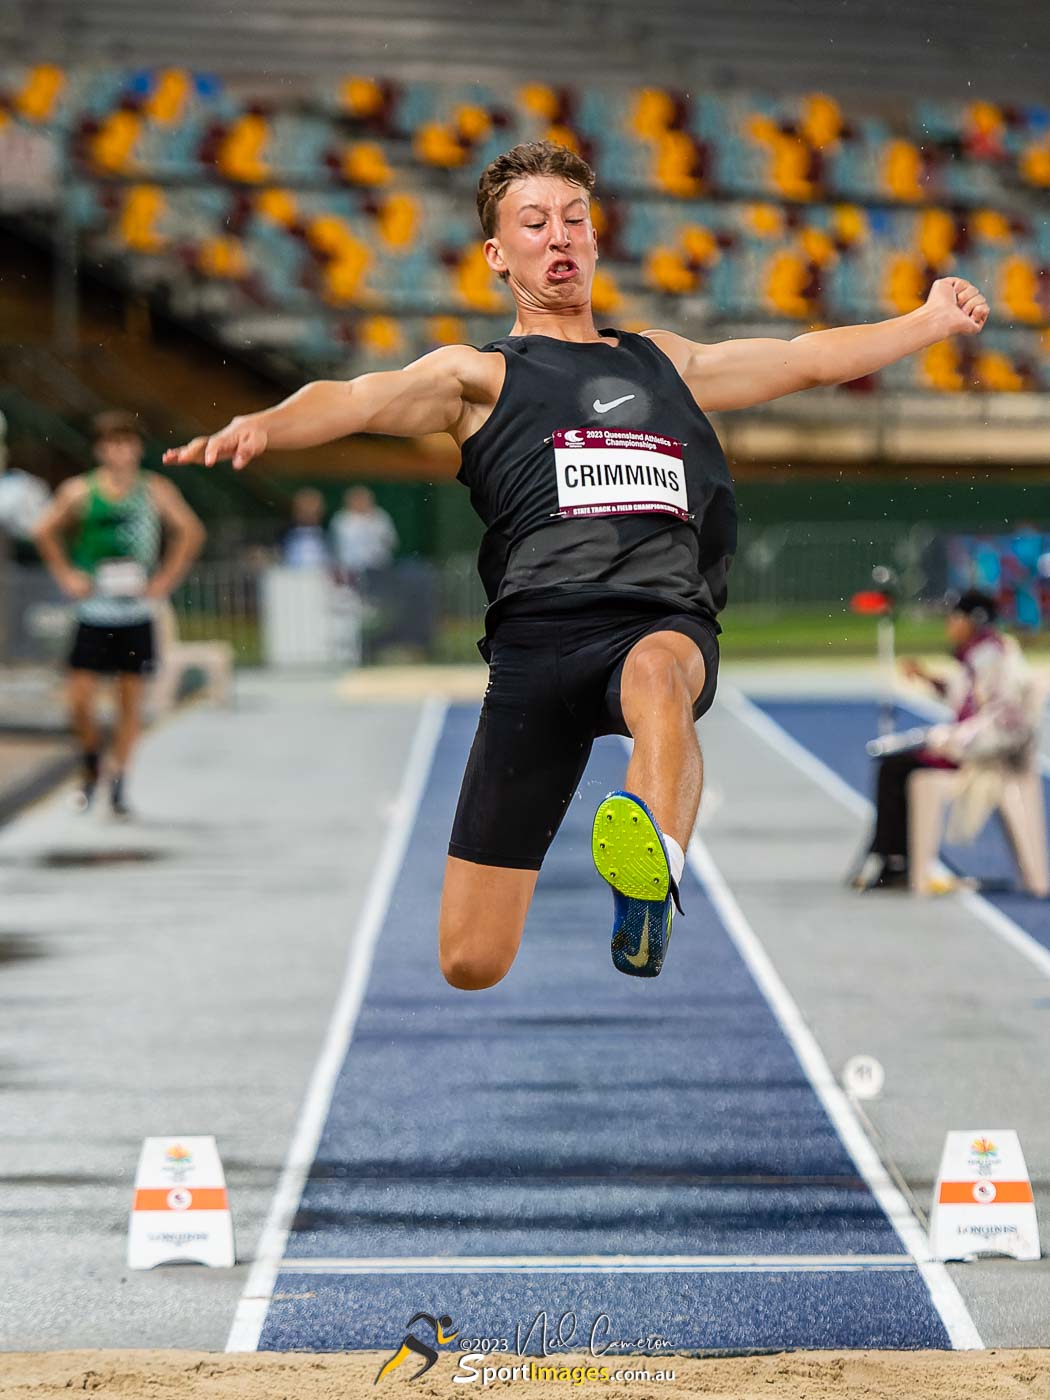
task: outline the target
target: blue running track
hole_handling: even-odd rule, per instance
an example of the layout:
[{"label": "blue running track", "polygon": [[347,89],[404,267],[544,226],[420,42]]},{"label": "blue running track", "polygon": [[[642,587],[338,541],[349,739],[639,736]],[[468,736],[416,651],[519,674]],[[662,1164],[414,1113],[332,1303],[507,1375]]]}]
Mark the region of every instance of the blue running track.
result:
[{"label": "blue running track", "polygon": [[[864,743],[877,734],[878,712],[875,703],[861,700],[817,700],[789,701],[756,699],[754,703],[799,743],[865,797],[874,798],[875,763],[865,754]],[[975,843],[964,846],[944,845],[941,858],[956,874],[978,878],[985,884],[984,898],[1050,950],[1050,901],[1033,898],[1017,887],[1016,867],[998,816],[990,821]],[[930,723],[929,718],[899,705],[894,725],[901,729]],[[1050,824],[1050,786],[1044,777],[1043,791]]]},{"label": "blue running track", "polygon": [[[436,918],[448,832],[477,713],[473,706],[450,709],[312,1171],[307,1182],[259,1342],[260,1349],[397,1349],[414,1313],[448,1314],[464,1337],[509,1337],[544,1309],[552,1320],[573,1311],[579,1320],[578,1347],[598,1314],[608,1315],[614,1338],[657,1333],[677,1349],[818,1348],[942,1348],[951,1344],[924,1282],[839,1139],[780,1027],[695,877],[687,869],[682,890],[687,917],[677,921],[663,975],[653,982],[627,979],[612,969],[608,945],[612,899],[590,866],[588,828],[603,793],[622,784],[625,755],[619,740],[601,740],[544,869],[518,961],[505,981],[487,993],[461,993],[445,986],[436,963]],[[634,1256],[628,1269],[606,1257]]]}]

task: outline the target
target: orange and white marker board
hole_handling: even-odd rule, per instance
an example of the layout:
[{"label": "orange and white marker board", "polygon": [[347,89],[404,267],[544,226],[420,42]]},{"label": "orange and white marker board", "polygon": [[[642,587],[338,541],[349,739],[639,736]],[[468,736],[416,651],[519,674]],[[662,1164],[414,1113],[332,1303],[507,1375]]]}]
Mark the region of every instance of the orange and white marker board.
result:
[{"label": "orange and white marker board", "polygon": [[217,1267],[232,1267],[235,1262],[234,1238],[223,1169],[214,1137],[206,1136],[145,1138],[139,1161],[130,1220],[127,1264],[131,1269],[147,1269],[161,1263],[189,1261]]},{"label": "orange and white marker board", "polygon": [[979,1254],[1007,1254],[1024,1261],[1040,1259],[1038,1227],[1032,1187],[1017,1133],[1013,1130],[993,1129],[951,1132],[947,1134],[934,1195],[930,1224],[931,1253],[935,1259],[948,1260]]}]

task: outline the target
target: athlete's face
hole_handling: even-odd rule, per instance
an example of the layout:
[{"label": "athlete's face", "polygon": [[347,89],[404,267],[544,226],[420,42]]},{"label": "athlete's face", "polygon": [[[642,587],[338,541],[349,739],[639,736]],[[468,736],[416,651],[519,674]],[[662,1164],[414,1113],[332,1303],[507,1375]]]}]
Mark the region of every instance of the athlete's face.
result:
[{"label": "athlete's face", "polygon": [[553,310],[589,304],[597,256],[597,237],[590,220],[588,191],[557,176],[528,176],[511,184],[499,205],[496,232],[485,244],[486,261],[498,273],[508,273],[508,282],[519,305]]},{"label": "athlete's face", "polygon": [[99,438],[95,445],[95,456],[100,465],[114,472],[130,474],[139,468],[143,452],[143,443],[137,435],[129,433],[120,433]]}]

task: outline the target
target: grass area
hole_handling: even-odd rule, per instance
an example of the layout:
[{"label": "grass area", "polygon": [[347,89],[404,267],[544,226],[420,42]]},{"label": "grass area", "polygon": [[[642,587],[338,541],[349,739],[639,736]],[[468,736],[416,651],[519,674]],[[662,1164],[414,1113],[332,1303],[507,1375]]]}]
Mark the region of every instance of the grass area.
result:
[{"label": "grass area", "polygon": [[[842,607],[769,609],[756,606],[731,604],[720,619],[724,631],[720,639],[722,656],[740,659],[831,659],[843,657],[870,658],[876,655],[876,620],[857,616]],[[899,617],[896,630],[897,655],[938,653],[946,650],[943,618],[939,615],[925,616],[915,614]],[[482,621],[447,620],[440,633],[434,659],[446,663],[479,661],[476,640],[483,632]],[[1050,652],[1050,633],[1021,639],[1026,650]]]},{"label": "grass area", "polygon": [[[806,658],[871,657],[876,653],[877,624],[874,618],[856,616],[841,606],[823,609],[814,607],[773,610],[742,605],[735,608],[730,605],[721,619],[723,633],[720,640],[722,655],[737,658]],[[903,614],[897,621],[895,642],[897,655],[944,652],[947,648],[943,615],[923,615],[916,612]],[[1031,637],[1026,634],[1021,640],[1027,651],[1050,651],[1050,636],[1042,634]]]},{"label": "grass area", "polygon": [[[730,606],[720,620],[724,629],[720,641],[723,656],[736,659],[834,659],[844,657],[871,658],[876,652],[876,620],[857,616],[840,607],[820,608],[814,606],[774,610],[746,605]],[[214,614],[198,613],[180,617],[180,634],[184,640],[224,638],[233,644],[237,666],[262,664],[260,625],[252,618],[224,618]],[[484,629],[480,619],[446,619],[440,627],[430,660],[442,664],[481,663],[476,644]],[[896,647],[898,655],[944,652],[947,648],[941,616],[902,615],[897,624]],[[1050,632],[1021,638],[1026,651],[1050,654]]]}]

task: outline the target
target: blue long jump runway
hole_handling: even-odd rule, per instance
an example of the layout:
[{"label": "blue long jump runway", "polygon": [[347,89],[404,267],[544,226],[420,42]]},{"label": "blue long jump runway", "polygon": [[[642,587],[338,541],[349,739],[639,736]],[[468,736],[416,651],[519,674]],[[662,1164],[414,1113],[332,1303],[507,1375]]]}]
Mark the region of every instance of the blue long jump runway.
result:
[{"label": "blue long jump runway", "polygon": [[[864,743],[877,735],[878,709],[874,702],[850,699],[820,700],[753,700],[754,704],[856,791],[869,798],[873,798],[875,764],[865,753]],[[1017,887],[1016,866],[1000,821],[996,814],[972,845],[944,845],[941,858],[956,874],[979,879],[987,886],[982,892],[984,899],[1045,947],[1050,949],[1050,901],[1035,899]],[[899,705],[895,725],[900,729],[929,724],[930,718]],[[1043,794],[1050,825],[1050,785],[1044,777]]]},{"label": "blue long jump runway", "polygon": [[675,1348],[946,1347],[949,1335],[917,1268],[846,1150],[777,1021],[698,881],[688,870],[682,885],[687,917],[677,922],[663,976],[654,982],[625,979],[612,968],[608,948],[611,899],[589,863],[589,826],[599,798],[622,782],[625,757],[620,741],[600,740],[541,877],[518,961],[504,982],[482,994],[455,991],[442,982],[436,960],[436,923],[446,843],[477,710],[464,706],[449,710],[356,1023],[258,1342],[260,1349],[397,1349],[413,1313],[448,1314],[463,1336],[512,1338],[542,1310],[553,1320],[570,1311],[579,1319],[578,1347],[598,1315],[608,1316],[613,1338],[658,1334]]}]

